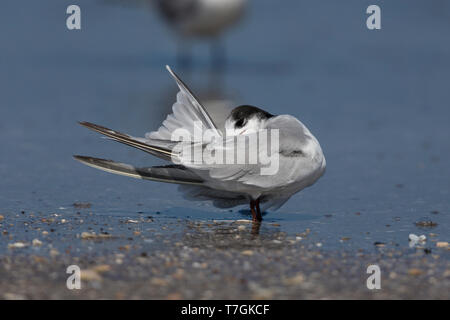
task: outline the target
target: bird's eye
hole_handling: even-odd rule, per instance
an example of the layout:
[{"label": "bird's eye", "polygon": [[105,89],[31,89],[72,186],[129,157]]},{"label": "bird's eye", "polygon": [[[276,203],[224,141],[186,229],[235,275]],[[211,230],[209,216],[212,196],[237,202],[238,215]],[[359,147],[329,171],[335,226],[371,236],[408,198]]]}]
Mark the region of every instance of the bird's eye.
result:
[{"label": "bird's eye", "polygon": [[235,128],[241,128],[246,124],[246,120],[243,118],[241,119],[239,119],[235,124]]}]

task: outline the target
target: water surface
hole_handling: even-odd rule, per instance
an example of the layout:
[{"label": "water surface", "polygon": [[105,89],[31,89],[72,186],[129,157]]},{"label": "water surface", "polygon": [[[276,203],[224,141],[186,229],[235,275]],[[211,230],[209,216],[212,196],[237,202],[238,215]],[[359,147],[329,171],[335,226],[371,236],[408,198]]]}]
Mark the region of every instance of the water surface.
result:
[{"label": "water surface", "polygon": [[[192,70],[176,70],[200,97],[231,100],[237,105],[245,103],[256,105],[276,114],[289,113],[301,119],[319,140],[327,159],[327,172],[315,185],[294,196],[284,207],[265,216],[267,222],[280,224],[280,230],[294,235],[309,229],[324,248],[372,248],[375,241],[407,248],[409,233],[426,234],[437,233],[440,240],[449,240],[450,159],[449,128],[450,74],[450,5],[445,1],[379,1],[382,11],[382,31],[369,31],[365,26],[365,9],[370,3],[366,1],[284,1],[282,6],[267,0],[252,1],[246,20],[225,38],[229,63],[222,73],[212,75],[209,69],[208,46],[200,43],[193,47],[194,61]],[[65,26],[67,2],[43,1],[7,1],[0,5],[1,44],[0,57],[0,140],[2,155],[0,163],[0,214],[11,215],[21,211],[65,214],[76,201],[89,202],[93,213],[102,216],[114,215],[127,217],[158,212],[165,219],[232,220],[246,218],[236,207],[232,212],[185,200],[173,185],[134,180],[94,170],[81,165],[72,159],[73,154],[92,155],[140,165],[154,165],[162,162],[136,150],[103,139],[76,124],[81,120],[95,122],[136,136],[157,128],[175,100],[176,87],[163,65],[170,64],[176,69],[175,42],[172,34],[150,9],[138,1],[125,5],[115,1],[78,1],[83,14],[82,31],[68,31]],[[420,229],[413,223],[423,218],[430,219],[439,224],[433,229]]]}]

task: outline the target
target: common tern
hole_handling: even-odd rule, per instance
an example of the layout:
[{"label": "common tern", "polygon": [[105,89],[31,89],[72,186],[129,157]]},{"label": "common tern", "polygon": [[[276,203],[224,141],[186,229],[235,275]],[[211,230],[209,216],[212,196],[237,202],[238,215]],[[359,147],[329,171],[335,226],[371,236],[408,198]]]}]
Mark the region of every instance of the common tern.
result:
[{"label": "common tern", "polygon": [[[172,108],[173,113],[168,115],[158,130],[146,134],[144,138],[138,138],[88,122],[80,122],[80,124],[109,138],[141,150],[172,163],[168,165],[139,168],[115,161],[76,155],[75,159],[89,166],[116,174],[142,179],[178,184],[186,199],[210,201],[217,207],[228,208],[249,203],[253,221],[262,221],[261,211],[279,208],[294,194],[316,182],[325,172],[326,162],[319,142],[302,122],[290,115],[274,115],[257,107],[246,105],[234,108],[226,120],[223,128],[217,127],[214,120],[188,87],[167,65],[166,67],[180,88]],[[199,129],[209,133],[206,140],[204,134],[198,135]],[[190,136],[181,138],[180,132],[187,132]],[[228,153],[231,149],[232,158],[228,159]],[[269,136],[277,139],[261,139]],[[225,153],[227,161],[221,161]],[[275,170],[263,170],[270,168]]]},{"label": "common tern", "polygon": [[155,0],[156,7],[164,19],[168,23],[181,39],[180,43],[181,49],[178,55],[185,54],[185,42],[194,39],[206,39],[212,41],[211,49],[216,63],[223,59],[224,53],[224,49],[220,44],[220,37],[224,31],[228,29],[241,19],[246,6],[247,0]]}]

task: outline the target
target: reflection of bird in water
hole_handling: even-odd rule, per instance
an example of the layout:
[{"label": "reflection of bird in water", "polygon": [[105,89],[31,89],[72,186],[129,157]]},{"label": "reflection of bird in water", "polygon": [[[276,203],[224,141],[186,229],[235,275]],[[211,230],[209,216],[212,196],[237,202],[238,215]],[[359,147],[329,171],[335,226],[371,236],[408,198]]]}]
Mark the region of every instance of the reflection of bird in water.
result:
[{"label": "reflection of bird in water", "polygon": [[220,39],[220,35],[240,19],[244,11],[246,0],[155,0],[158,9],[167,22],[173,27],[180,37],[178,57],[179,63],[183,66],[189,65],[190,61],[190,57],[186,54],[188,42],[193,39],[206,39],[212,41],[211,48],[213,66],[221,66],[224,62],[225,57],[224,48],[221,44]]},{"label": "reflection of bird in water", "polygon": [[[325,170],[325,159],[318,141],[302,123],[291,115],[273,115],[259,108],[245,105],[234,108],[225,121],[224,132],[220,129],[197,99],[184,83],[168,68],[177,83],[180,90],[173,108],[173,113],[168,116],[159,129],[148,134],[143,138],[136,138],[101,126],[86,122],[80,124],[114,140],[134,147],[176,164],[146,168],[138,168],[109,160],[80,156],[74,156],[77,160],[92,167],[114,173],[141,179],[180,184],[187,199],[212,201],[218,207],[228,208],[249,203],[254,221],[262,221],[260,203],[267,208],[279,208],[294,194],[311,185],[321,177]],[[278,139],[269,141],[259,134],[268,132],[278,134]],[[180,133],[188,133],[191,138],[181,137]],[[260,158],[266,156],[271,155],[269,162]],[[264,171],[269,163],[271,171]],[[236,143],[242,137],[244,143]],[[203,137],[207,132],[210,139]],[[224,163],[223,154],[228,159]],[[248,160],[251,156],[255,161]]]}]

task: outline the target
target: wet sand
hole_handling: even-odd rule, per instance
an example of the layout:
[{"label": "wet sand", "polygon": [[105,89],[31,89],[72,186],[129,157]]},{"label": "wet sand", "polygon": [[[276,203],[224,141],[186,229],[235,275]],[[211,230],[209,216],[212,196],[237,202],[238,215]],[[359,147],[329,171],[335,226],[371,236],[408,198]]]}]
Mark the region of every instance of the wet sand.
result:
[{"label": "wet sand", "polygon": [[[82,209],[73,214],[67,215],[20,213],[5,217],[1,222],[0,286],[3,299],[274,299],[449,299],[450,277],[449,248],[437,248],[438,237],[423,247],[410,248],[391,243],[373,245],[373,249],[327,250],[325,246],[313,239],[314,229],[307,229],[295,234],[283,232],[279,224],[270,222],[254,225],[248,220],[189,220],[168,218],[158,214],[138,216],[132,219],[113,216],[101,216],[90,213],[88,209]],[[381,270],[381,290],[367,289],[367,265],[378,264]],[[78,265],[81,269],[81,290],[68,290],[66,268],[70,265]],[[344,238],[340,241],[352,241]]]}]

